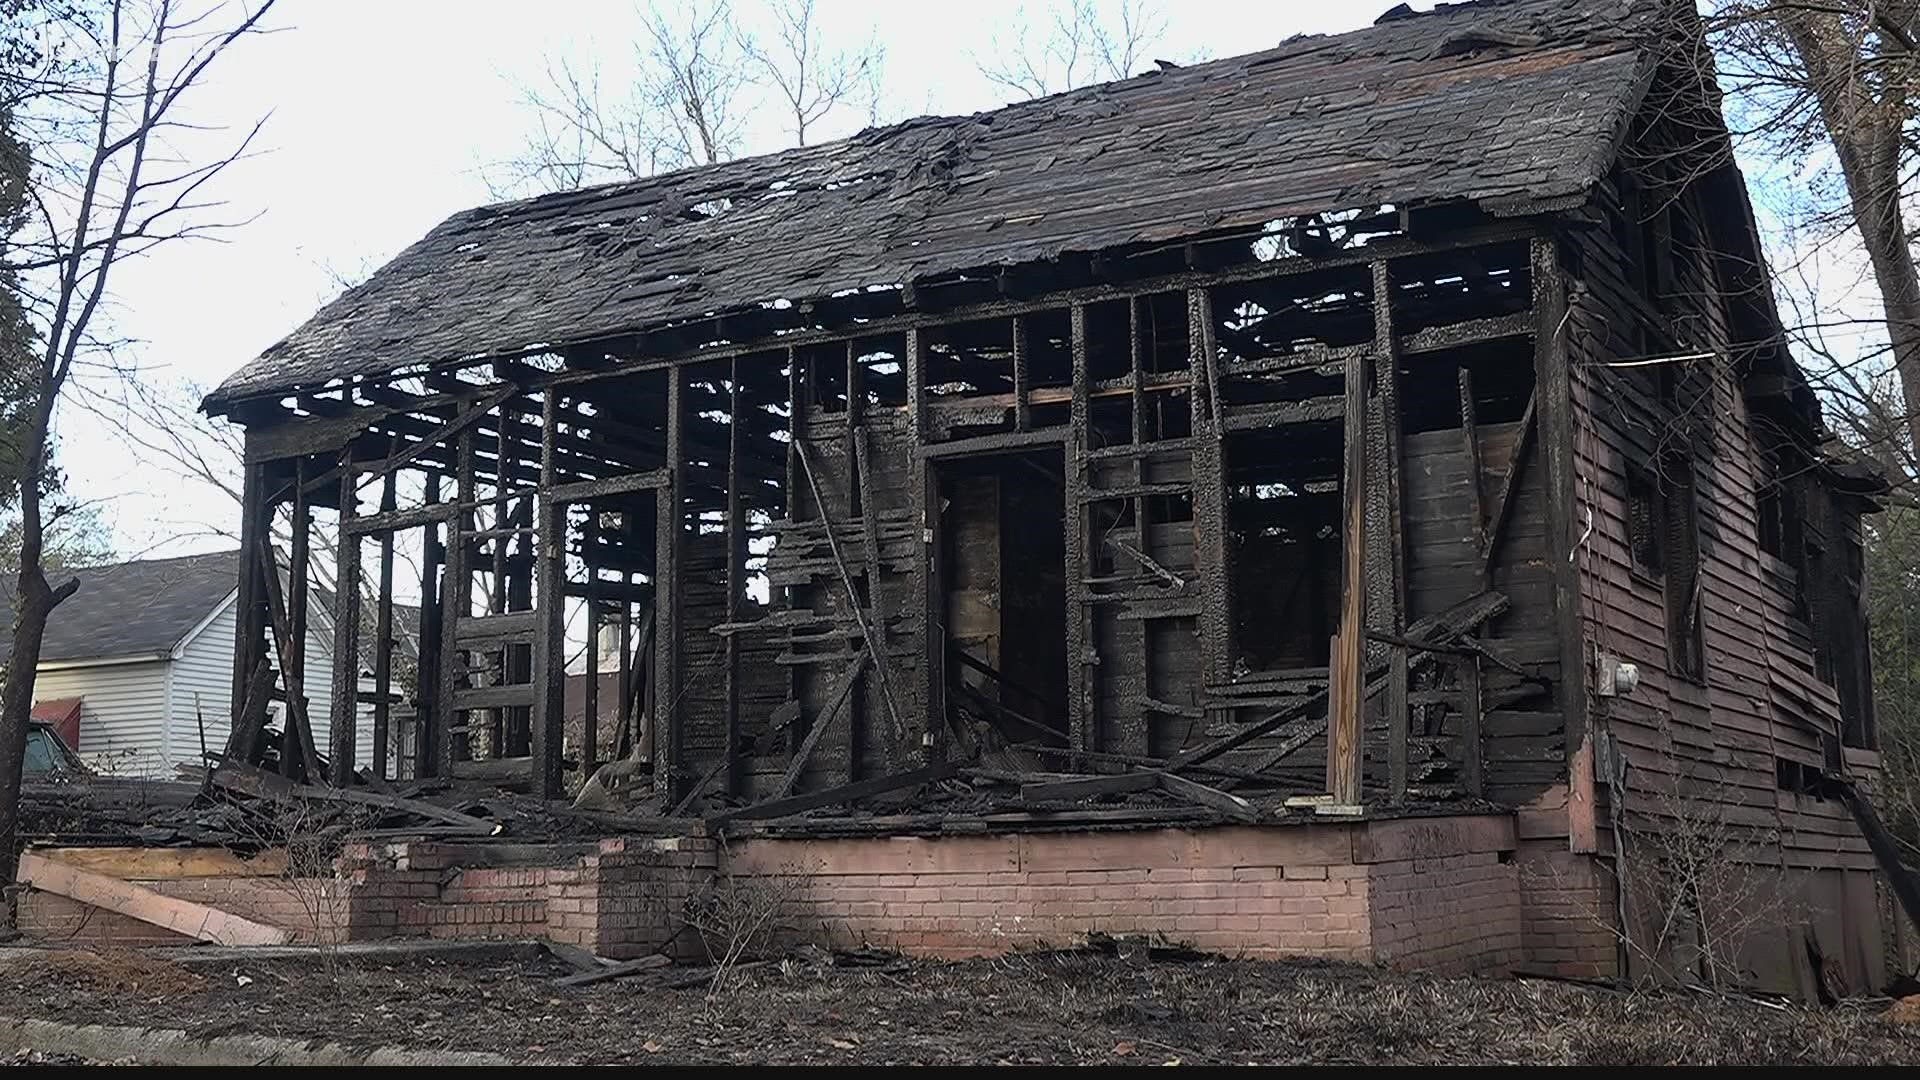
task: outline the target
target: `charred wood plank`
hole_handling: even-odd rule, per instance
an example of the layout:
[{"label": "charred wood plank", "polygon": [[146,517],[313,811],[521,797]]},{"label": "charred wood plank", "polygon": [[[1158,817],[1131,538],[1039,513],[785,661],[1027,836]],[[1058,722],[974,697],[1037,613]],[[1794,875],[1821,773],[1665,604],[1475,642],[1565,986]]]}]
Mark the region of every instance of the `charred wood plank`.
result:
[{"label": "charred wood plank", "polygon": [[1161,787],[1160,773],[1149,771],[1083,777],[1067,780],[1043,782],[1023,785],[1021,792],[1022,801],[1030,806],[1151,790]]},{"label": "charred wood plank", "polygon": [[792,791],[819,741],[841,712],[868,661],[869,651],[862,649],[837,679],[827,705],[812,725],[800,746],[796,749],[771,798],[783,798]]},{"label": "charred wood plank", "polygon": [[732,821],[777,818],[947,779],[958,773],[959,764],[951,762],[939,762],[922,768],[856,782],[819,791],[770,800],[708,817],[705,822],[710,829],[718,829]]},{"label": "charred wood plank", "polygon": [[[1184,751],[1168,760],[1167,771],[1178,771],[1220,756],[1274,731],[1324,705],[1329,691],[1323,688],[1313,692],[1296,703],[1204,745]],[[1445,646],[1457,640],[1469,631],[1506,610],[1509,602],[1503,593],[1489,591],[1415,623],[1407,631],[1411,639]],[[1410,658],[1410,668],[1421,668],[1432,661],[1432,654],[1421,652]],[[1384,679],[1368,682],[1365,693],[1368,697],[1385,687]],[[1369,676],[1384,675],[1386,664],[1376,666]],[[1325,725],[1325,717],[1313,718],[1313,724]]]},{"label": "charred wood plank", "polygon": [[1525,469],[1538,422],[1536,407],[1539,395],[1537,390],[1529,399],[1520,422],[1512,452],[1489,514],[1488,523],[1482,535],[1481,558],[1489,573],[1497,555],[1505,530],[1505,523],[1510,514],[1519,480]]},{"label": "charred wood plank", "polygon": [[1154,774],[1165,791],[1176,798],[1215,810],[1237,820],[1251,822],[1259,819],[1258,809],[1249,801],[1226,791],[1190,780],[1172,773],[1163,772]]},{"label": "charred wood plank", "polygon": [[501,831],[500,824],[421,800],[382,793],[295,783],[262,770],[235,762],[224,762],[210,774],[210,784],[221,789],[287,806],[297,806],[305,801],[360,806],[418,817],[475,830],[479,834],[493,835]]}]

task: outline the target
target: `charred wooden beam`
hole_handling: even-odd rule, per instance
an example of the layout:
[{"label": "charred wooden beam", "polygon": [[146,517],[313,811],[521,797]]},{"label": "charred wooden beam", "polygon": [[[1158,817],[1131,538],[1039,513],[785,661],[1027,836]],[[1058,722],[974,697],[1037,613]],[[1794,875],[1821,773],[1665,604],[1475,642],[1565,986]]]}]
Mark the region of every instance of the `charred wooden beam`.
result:
[{"label": "charred wooden beam", "polygon": [[[529,718],[533,795],[545,799],[557,798],[563,791],[562,778],[565,666],[564,611],[566,510],[549,496],[542,496],[536,508],[536,579],[533,600],[538,615],[532,654],[532,699]],[[543,431],[548,434],[542,446],[541,473],[543,487],[551,490],[557,469],[552,434],[559,428],[558,394],[548,393],[543,400]],[[587,671],[588,682],[597,682],[597,671]]]},{"label": "charred wooden beam", "polygon": [[1481,559],[1490,574],[1505,533],[1505,525],[1516,499],[1517,488],[1526,468],[1536,429],[1539,425],[1537,407],[1541,393],[1538,387],[1530,397],[1520,422],[1509,460],[1489,514],[1488,524],[1482,538]]},{"label": "charred wooden beam", "polygon": [[678,371],[668,374],[665,427],[667,484],[656,492],[656,556],[654,572],[655,664],[652,678],[654,710],[652,718],[654,793],[668,806],[679,800],[683,747],[680,701],[683,682],[679,620],[682,603],[682,567],[683,536],[681,500],[684,496],[685,380]]},{"label": "charred wooden beam", "polygon": [[458,695],[468,687],[469,678],[465,665],[466,652],[458,636],[458,620],[472,612],[472,543],[467,535],[474,523],[470,509],[475,494],[474,433],[465,430],[456,436],[455,501],[462,508],[448,519],[440,606],[441,624],[436,718],[440,735],[435,775],[451,776],[453,762],[470,757],[470,737],[459,714]]},{"label": "charred wooden beam", "polygon": [[[426,522],[423,531],[423,559],[418,631],[419,650],[415,670],[415,721],[414,776],[435,776],[440,759],[438,748],[445,740],[444,721],[439,708],[440,660],[442,653],[439,570],[445,555],[437,523]],[[440,473],[429,470],[425,482],[424,499],[429,506],[439,503]]]},{"label": "charred wooden beam", "polygon": [[788,765],[770,798],[779,799],[790,793],[802,774],[816,746],[843,709],[868,662],[869,652],[863,648],[836,680],[825,707],[810,727],[803,741],[791,756]]},{"label": "charred wooden beam", "polygon": [[330,703],[331,781],[337,786],[348,784],[355,768],[360,664],[360,615],[362,598],[360,538],[344,527],[357,515],[357,478],[355,469],[349,465],[339,471],[339,517],[342,527],[336,541],[336,559],[332,698]]},{"label": "charred wooden beam", "polygon": [[[1375,394],[1380,435],[1377,475],[1369,478],[1384,503],[1386,535],[1383,539],[1385,580],[1373,583],[1372,592],[1388,630],[1396,634],[1404,631],[1407,600],[1404,524],[1402,421],[1399,404],[1399,355],[1393,298],[1395,291],[1390,264],[1380,260],[1372,265]],[[1408,700],[1407,650],[1396,646],[1388,652],[1389,674],[1385,705],[1388,739],[1389,799],[1398,803],[1407,791],[1410,712]]]},{"label": "charred wooden beam", "polygon": [[1083,304],[1070,308],[1072,394],[1069,419],[1069,434],[1065,444],[1065,483],[1063,492],[1064,538],[1063,572],[1066,585],[1067,724],[1072,745],[1082,750],[1099,750],[1101,739],[1092,686],[1098,657],[1093,650],[1092,609],[1088,601],[1089,510],[1085,496],[1089,468],[1086,457],[1090,416],[1088,358],[1088,311]]},{"label": "charred wooden beam", "polygon": [[[373,742],[371,762],[374,776],[381,781],[387,780],[392,700],[392,669],[395,547],[393,535],[389,532],[380,538],[375,621],[374,696],[371,737]],[[397,474],[389,473],[384,479],[380,504],[382,511],[391,511],[397,498]]]},{"label": "charred wooden beam", "polygon": [[796,450],[809,487],[826,527],[824,533],[846,594],[849,610],[859,629],[868,651],[873,657],[874,671],[896,739],[904,746],[907,738],[907,731],[893,693],[881,641],[867,617],[857,588],[836,536],[834,524],[825,511],[825,501],[804,440],[796,444]]},{"label": "charred wooden beam", "polygon": [[[1570,848],[1578,854],[1599,850],[1594,755],[1588,720],[1584,621],[1580,601],[1580,566],[1575,559],[1577,538],[1572,380],[1564,334],[1568,313],[1566,288],[1554,239],[1536,236],[1529,245],[1536,331],[1534,356],[1538,426],[1546,483],[1548,553],[1559,658],[1559,703],[1565,723],[1569,785],[1568,816]],[[1515,446],[1515,462],[1520,460],[1521,446]]]},{"label": "charred wooden beam", "polygon": [[734,821],[776,818],[940,781],[955,775],[960,767],[956,763],[940,762],[925,767],[780,799],[768,800],[745,807],[720,813],[706,819],[707,828],[717,830]]}]

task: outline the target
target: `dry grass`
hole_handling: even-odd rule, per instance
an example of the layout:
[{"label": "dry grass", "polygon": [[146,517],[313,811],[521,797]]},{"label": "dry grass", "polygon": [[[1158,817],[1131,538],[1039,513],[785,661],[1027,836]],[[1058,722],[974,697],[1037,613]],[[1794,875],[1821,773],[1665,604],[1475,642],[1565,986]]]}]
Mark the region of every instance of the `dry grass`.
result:
[{"label": "dry grass", "polygon": [[23,956],[0,964],[0,977],[10,982],[39,982],[48,987],[66,986],[102,993],[114,993],[150,997],[195,995],[205,988],[206,978],[170,961],[132,950],[92,950],[68,949]]},{"label": "dry grass", "polygon": [[1920,1028],[1889,1022],[1885,1003],[1838,1009],[1779,1007],[1709,994],[1630,994],[1537,980],[1441,979],[1331,964],[1235,961],[1155,962],[1074,953],[1026,955],[950,964],[918,962],[852,969],[797,961],[742,971],[717,995],[617,981],[574,992],[553,987],[559,965],[352,964],[333,981],[309,963],[225,964],[200,993],[157,993],[164,964],[150,974],[100,976],[92,960],[0,970],[0,1015],[138,1015],[143,1023],[205,1031],[230,1029],[235,1016],[264,1033],[375,1044],[495,1050],[513,1056],[598,1063],[881,1064],[1333,1064],[1883,1064],[1920,1062]]}]

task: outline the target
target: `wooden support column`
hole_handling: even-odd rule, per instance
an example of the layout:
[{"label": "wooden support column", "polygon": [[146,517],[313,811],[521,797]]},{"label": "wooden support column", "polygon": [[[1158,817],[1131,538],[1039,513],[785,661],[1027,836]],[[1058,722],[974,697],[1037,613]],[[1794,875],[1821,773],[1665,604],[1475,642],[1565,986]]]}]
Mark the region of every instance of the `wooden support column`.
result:
[{"label": "wooden support column", "polygon": [[[440,759],[438,748],[445,743],[444,718],[439,704],[440,662],[442,653],[439,570],[445,557],[439,523],[430,521],[423,527],[423,560],[418,631],[419,652],[415,672],[415,722],[413,772],[416,777],[436,776]],[[424,502],[428,505],[438,504],[440,495],[440,473],[435,470],[428,472],[425,481]]]},{"label": "wooden support column", "polygon": [[1329,724],[1326,769],[1327,788],[1337,805],[1357,805],[1361,794],[1362,727],[1365,630],[1365,526],[1367,358],[1355,355],[1347,361],[1345,384],[1343,495],[1342,574],[1340,617],[1330,660]]},{"label": "wooden support column", "polygon": [[681,553],[683,548],[682,499],[685,488],[685,424],[684,371],[669,368],[666,408],[666,484],[656,492],[656,555],[654,576],[655,646],[653,741],[654,795],[670,807],[680,799],[682,746],[680,698],[683,679],[679,622]]},{"label": "wooden support column", "polygon": [[1463,717],[1461,745],[1463,787],[1467,795],[1478,796],[1484,794],[1484,754],[1483,735],[1485,708],[1483,699],[1481,657],[1476,653],[1460,660]]},{"label": "wooden support column", "polygon": [[476,485],[473,435],[469,428],[458,435],[454,447],[456,512],[448,518],[443,580],[440,602],[441,614],[439,685],[436,714],[439,739],[436,775],[451,776],[453,762],[470,758],[470,717],[457,709],[458,691],[469,685],[465,653],[458,636],[459,619],[471,613],[472,509]]},{"label": "wooden support column", "polygon": [[[1483,554],[1488,550],[1485,502],[1481,485],[1483,465],[1477,429],[1477,411],[1471,370],[1462,366],[1458,373],[1460,409],[1468,486],[1469,510],[1471,521],[1471,537],[1475,554]],[[1486,560],[1476,559],[1476,575],[1482,590],[1488,587],[1491,575]]]},{"label": "wooden support column", "polygon": [[[1404,508],[1401,482],[1403,465],[1401,418],[1398,401],[1399,381],[1398,337],[1393,318],[1393,286],[1390,263],[1382,259],[1372,264],[1374,339],[1375,418],[1380,428],[1378,468],[1369,479],[1383,505],[1383,558],[1387,581],[1375,582],[1376,604],[1384,618],[1385,628],[1397,637],[1404,634],[1406,623],[1406,577],[1404,543]],[[1388,651],[1388,688],[1383,704],[1388,735],[1389,799],[1402,802],[1407,792],[1410,725],[1407,650],[1396,646]]]},{"label": "wooden support column", "polygon": [[599,510],[589,501],[583,529],[584,596],[586,617],[585,672],[582,689],[583,725],[579,751],[582,777],[591,776],[598,763],[598,723],[601,657],[599,644],[601,605],[599,582],[600,569],[597,549],[602,540]]},{"label": "wooden support column", "polygon": [[[306,471],[304,458],[294,460],[295,481],[289,515],[289,564],[287,585],[284,594],[287,636],[280,646],[284,690],[288,701],[282,741],[281,764],[283,774],[294,778],[317,772],[318,762],[306,758],[302,750],[312,742],[310,728],[295,738],[294,722],[310,723],[309,696],[306,692],[306,651],[309,620],[311,513],[303,486]],[[279,587],[275,554],[268,547],[265,572],[276,575],[268,587],[269,606]]]},{"label": "wooden support column", "polygon": [[267,706],[266,697],[249,693],[258,671],[268,664],[267,616],[263,578],[265,542],[271,531],[272,511],[267,499],[267,464],[253,460],[260,435],[250,428],[246,436],[247,452],[243,468],[239,558],[229,737],[223,753],[226,758],[252,764],[259,760]]},{"label": "wooden support column", "polygon": [[[730,624],[741,620],[749,554],[741,458],[745,448],[744,417],[755,404],[743,386],[740,360],[736,357],[729,362],[730,412],[724,534],[727,547],[725,621]],[[740,635],[730,633],[723,638],[723,663],[725,722],[722,766],[719,775],[722,791],[731,794],[740,788],[741,709]],[[849,413],[858,408],[854,382],[849,382]]]},{"label": "wooden support column", "polygon": [[[330,725],[331,756],[329,778],[335,786],[346,786],[353,776],[356,748],[360,654],[361,556],[360,536],[351,533],[349,527],[357,513],[357,473],[348,461],[341,468],[338,517],[340,525],[336,546],[333,676]],[[304,593],[306,584],[301,580],[296,586]]]},{"label": "wooden support column", "polygon": [[537,613],[532,662],[532,703],[529,720],[533,795],[538,798],[555,799],[564,793],[562,771],[565,669],[565,642],[566,508],[550,495],[557,482],[555,443],[559,424],[558,391],[550,387],[543,395],[542,449],[533,554],[535,564],[534,603]]},{"label": "wooden support column", "polygon": [[[1147,413],[1151,401],[1145,389],[1148,345],[1142,311],[1148,299],[1135,296],[1128,301],[1129,359],[1131,381],[1131,442],[1135,450],[1131,479],[1138,490],[1145,490],[1148,476],[1145,454],[1139,451],[1148,441]],[[1146,755],[1151,751],[1151,722],[1146,708],[1137,704],[1124,710],[1118,718],[1123,728],[1113,749],[1123,753]],[[1103,658],[1108,662],[1133,665],[1144,693],[1151,662],[1149,641],[1145,621],[1137,621],[1138,650],[1130,657]],[[1153,551],[1148,524],[1149,500],[1143,495],[1137,495],[1131,500],[1136,545],[1141,553],[1151,555]]]},{"label": "wooden support column", "polygon": [[[375,637],[373,714],[372,719],[372,774],[377,781],[387,781],[391,719],[393,630],[394,536],[390,529],[380,535]],[[389,472],[383,480],[380,508],[382,512],[391,512],[397,508],[397,474]]]},{"label": "wooden support column", "polygon": [[1218,421],[1214,323],[1211,292],[1198,286],[1187,291],[1192,373],[1191,414],[1193,445],[1191,501],[1196,545],[1195,566],[1200,578],[1200,641],[1204,678],[1208,684],[1224,683],[1231,678],[1233,645],[1230,588],[1232,569],[1227,541],[1224,433]]},{"label": "wooden support column", "polygon": [[918,500],[921,551],[914,563],[912,593],[919,603],[923,656],[919,700],[923,702],[927,729],[922,736],[926,760],[930,763],[945,761],[949,736],[945,695],[946,639],[943,628],[944,605],[938,573],[940,522],[939,493],[929,460],[918,451],[927,441],[925,405],[926,365],[924,332],[916,327],[907,329],[905,366],[909,440],[912,453],[908,491]]},{"label": "wooden support column", "polygon": [[1555,243],[1551,237],[1537,237],[1531,241],[1530,260],[1536,329],[1534,398],[1546,484],[1548,559],[1559,656],[1558,703],[1564,718],[1569,779],[1569,844],[1573,852],[1591,853],[1598,850],[1593,736],[1588,721],[1584,624],[1580,601],[1580,572],[1575,545],[1579,532],[1574,477],[1574,424],[1571,377],[1565,334],[1568,297]]},{"label": "wooden support column", "polygon": [[1102,744],[1092,690],[1098,657],[1094,649],[1091,624],[1091,605],[1087,595],[1089,523],[1087,443],[1090,408],[1088,377],[1088,333],[1086,304],[1075,304],[1070,311],[1071,343],[1071,386],[1070,429],[1065,446],[1064,477],[1064,577],[1066,585],[1066,632],[1068,729],[1074,747],[1081,750],[1099,750]]},{"label": "wooden support column", "polygon": [[1028,431],[1031,427],[1031,410],[1028,398],[1031,387],[1029,326],[1027,316],[1015,314],[1012,318],[1012,375],[1014,390],[1015,426],[1018,431]]}]

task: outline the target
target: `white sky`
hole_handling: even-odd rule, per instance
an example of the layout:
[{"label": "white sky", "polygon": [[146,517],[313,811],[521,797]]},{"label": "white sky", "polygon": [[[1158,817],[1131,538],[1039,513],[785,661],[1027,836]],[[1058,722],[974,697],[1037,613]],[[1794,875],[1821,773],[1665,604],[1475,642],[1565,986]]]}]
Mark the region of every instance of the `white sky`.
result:
[{"label": "white sky", "polygon": [[[528,3],[463,0],[284,0],[270,20],[281,32],[247,42],[221,61],[189,113],[195,121],[240,128],[271,111],[258,156],[237,164],[220,181],[234,214],[260,216],[222,241],[163,246],[150,260],[120,266],[113,286],[115,328],[138,342],[128,353],[152,380],[212,385],[290,331],[339,291],[338,277],[358,280],[453,212],[489,201],[482,167],[513,155],[528,124],[515,87],[538,82],[548,56],[598,61],[609,76],[629,65],[638,19],[628,0]],[[881,3],[874,0],[819,0],[819,13],[833,35],[864,37],[870,27],[886,48],[886,111],[893,117],[990,109],[1008,99],[979,74],[973,62],[1015,25],[1015,0],[972,0],[964,4]],[[73,497],[102,501],[120,555],[171,554],[231,545],[213,532],[232,529],[238,510],[226,497],[133,457],[109,420],[69,407],[59,419],[60,457]],[[1390,0],[1187,0],[1162,4],[1169,28],[1154,58],[1219,57],[1266,48],[1295,33],[1338,32],[1367,24],[1393,4]],[[748,152],[768,151],[785,145],[771,121],[749,135]],[[1027,10],[1037,21],[1047,5],[1036,1]],[[757,0],[734,0],[738,9],[752,10]]]}]

